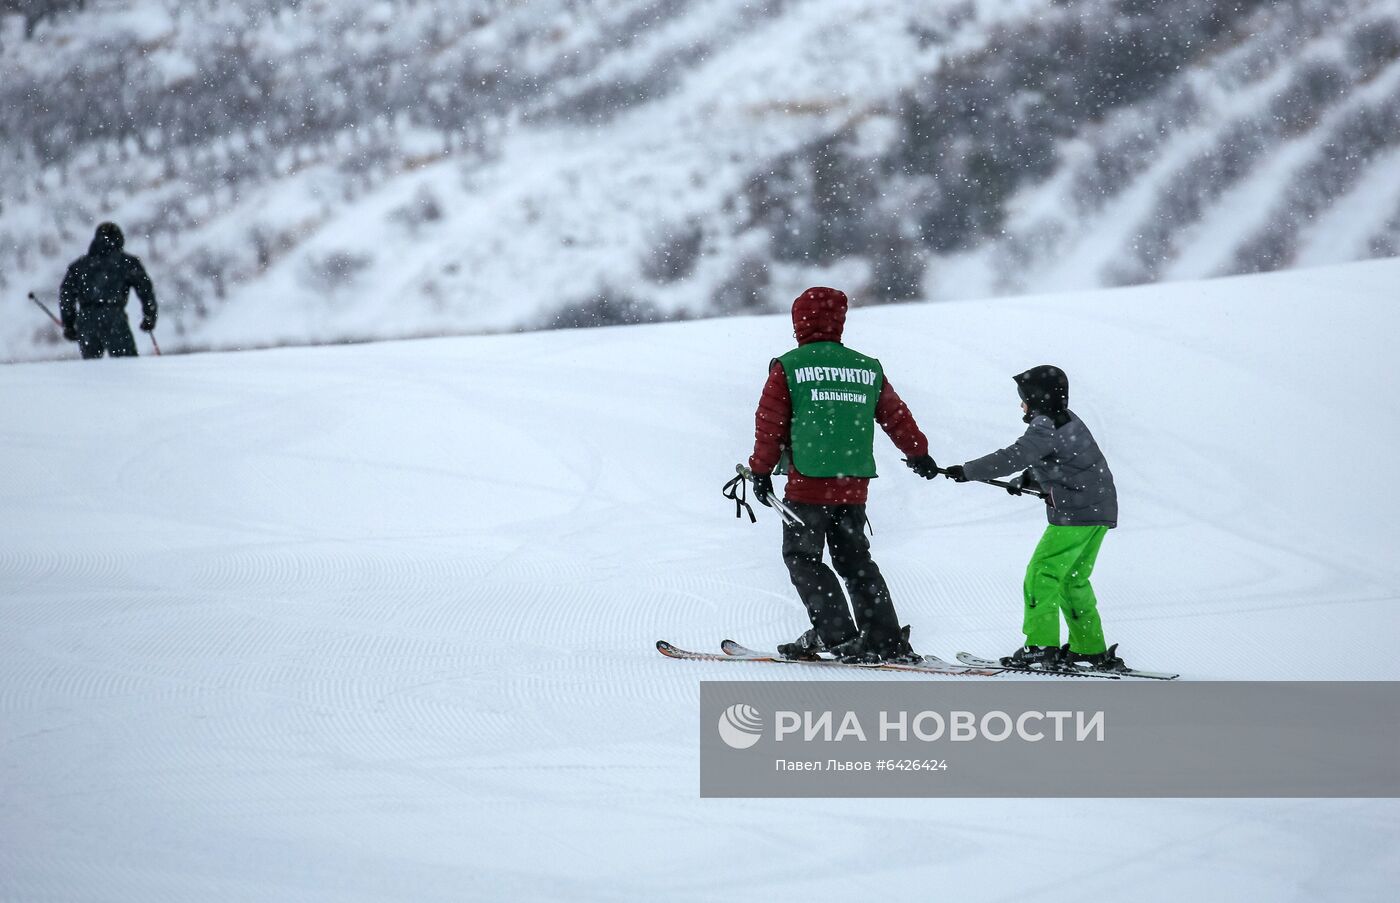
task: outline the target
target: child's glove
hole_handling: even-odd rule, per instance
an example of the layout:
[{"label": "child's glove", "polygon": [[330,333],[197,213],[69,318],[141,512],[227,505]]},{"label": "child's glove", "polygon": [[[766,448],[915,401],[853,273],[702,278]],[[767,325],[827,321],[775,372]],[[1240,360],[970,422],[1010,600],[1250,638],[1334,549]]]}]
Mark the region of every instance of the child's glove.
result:
[{"label": "child's glove", "polygon": [[919,476],[929,480],[935,479],[939,472],[938,466],[930,455],[926,454],[921,456],[905,459],[905,464]]},{"label": "child's glove", "polygon": [[945,475],[956,482],[962,483],[969,481],[965,474],[963,465],[953,465],[944,470]]}]

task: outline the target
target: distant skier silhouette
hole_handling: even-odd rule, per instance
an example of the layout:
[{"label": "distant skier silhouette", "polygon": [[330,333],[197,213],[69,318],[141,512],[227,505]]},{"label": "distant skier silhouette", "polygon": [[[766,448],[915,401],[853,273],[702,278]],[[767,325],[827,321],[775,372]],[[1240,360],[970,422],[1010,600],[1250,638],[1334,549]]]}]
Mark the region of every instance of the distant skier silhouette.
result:
[{"label": "distant skier silhouette", "polygon": [[69,265],[60,290],[60,313],[64,339],[78,342],[84,359],[101,357],[104,353],[112,357],[137,356],[138,352],[126,315],[126,305],[132,289],[141,301],[143,317],[139,328],[150,333],[156,328],[157,304],[152,282],[139,259],[123,251],[124,237],[117,224],[106,222],[98,226],[88,252]]}]

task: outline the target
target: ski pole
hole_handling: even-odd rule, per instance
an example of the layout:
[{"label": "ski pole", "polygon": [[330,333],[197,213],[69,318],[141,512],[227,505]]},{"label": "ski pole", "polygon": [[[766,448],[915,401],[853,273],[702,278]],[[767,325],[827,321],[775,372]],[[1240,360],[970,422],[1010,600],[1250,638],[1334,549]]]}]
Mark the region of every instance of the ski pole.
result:
[{"label": "ski pole", "polygon": [[[780,499],[773,497],[769,501],[784,522],[792,526],[805,526],[805,524],[797,514]],[[751,482],[753,481],[753,475],[750,469],[741,463],[736,466],[736,471],[742,479]]]},{"label": "ski pole", "polygon": [[155,338],[153,331],[147,334],[150,336],[156,356],[160,356],[161,352],[160,348]]},{"label": "ski pole", "polygon": [[[1010,489],[1015,488],[1009,482],[993,479],[974,481],[1004,489]],[[1025,488],[1021,488],[1020,493],[1043,499],[1045,498],[1045,493],[1039,490]],[[939,467],[938,473],[948,477],[948,470]]]},{"label": "ski pole", "polygon": [[52,311],[37,298],[33,291],[28,293],[28,298],[49,316],[50,319],[61,329],[63,328],[60,319],[52,313]]}]

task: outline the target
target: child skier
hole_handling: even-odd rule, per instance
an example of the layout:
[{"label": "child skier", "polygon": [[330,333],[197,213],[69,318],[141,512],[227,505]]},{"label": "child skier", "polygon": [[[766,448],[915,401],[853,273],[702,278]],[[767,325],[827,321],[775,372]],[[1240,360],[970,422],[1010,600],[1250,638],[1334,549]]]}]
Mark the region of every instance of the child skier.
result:
[{"label": "child skier", "polygon": [[[1118,512],[1115,485],[1104,456],[1087,426],[1068,407],[1068,378],[1057,366],[1041,365],[1015,376],[1027,431],[1011,446],[946,470],[948,476],[959,482],[991,479],[1024,470],[1008,491],[1019,495],[1021,489],[1038,489],[1046,493],[1048,525],[1027,567],[1024,583],[1024,645],[1001,662],[1008,667],[1062,668],[1084,663],[1097,670],[1121,670],[1126,666],[1113,647],[1107,647],[1090,578],[1100,546],[1108,530],[1116,526]],[[1068,624],[1069,642],[1060,648],[1060,612]]]},{"label": "child skier", "polygon": [[[807,610],[812,627],[794,642],[779,645],[778,652],[788,658],[814,659],[826,651],[847,662],[920,661],[908,643],[908,627],[902,629],[886,583],[872,557],[865,531],[868,483],[876,475],[873,451],[874,427],[877,423],[907,456],[906,463],[919,476],[932,480],[939,472],[924,434],[886,377],[879,362],[841,344],[848,303],[843,291],[813,286],[793,301],[792,320],[798,347],[773,360],[755,416],[755,446],[750,462],[756,499],[767,506],[776,495],[771,479],[782,458],[790,456],[784,500],[801,519],[801,524],[784,524],[782,551],[793,584]],[[822,562],[824,548],[830,551],[832,568]],[[850,605],[840,589],[843,580],[850,595]]]}]

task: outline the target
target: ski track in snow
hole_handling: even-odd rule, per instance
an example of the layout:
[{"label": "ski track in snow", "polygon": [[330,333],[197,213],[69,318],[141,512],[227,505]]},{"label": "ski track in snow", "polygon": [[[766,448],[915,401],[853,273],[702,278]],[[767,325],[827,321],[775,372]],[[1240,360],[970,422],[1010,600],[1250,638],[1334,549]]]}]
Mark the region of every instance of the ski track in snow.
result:
[{"label": "ski track in snow", "polygon": [[[701,679],[908,681],[908,675],[665,660],[651,648],[656,637],[707,650],[726,636],[767,647],[804,626],[779,556],[776,519],[737,520],[718,488],[748,451],[752,412],[769,358],[791,337],[785,318],[747,318],[634,328],[4,368],[0,550],[0,898],[19,900],[193,900],[712,899],[738,883],[749,893],[826,895],[886,884],[982,900],[1018,900],[1052,880],[1078,895],[1125,894],[1139,900],[1388,900],[1399,875],[1400,805],[1388,800],[1075,800],[1034,802],[1035,820],[988,824],[1026,804],[958,800],[699,800],[695,713]],[[1392,679],[1400,581],[1389,462],[1400,435],[1392,410],[1395,260],[1267,276],[1001,302],[880,307],[851,312],[847,340],[878,355],[946,465],[1009,443],[1021,430],[1010,374],[1051,357],[1072,375],[1075,405],[1107,450],[1120,487],[1124,523],[1109,537],[1095,579],[1110,636],[1135,665],[1182,670],[1185,679]],[[1020,573],[1044,522],[1037,507],[989,488],[913,479],[883,437],[871,505],[875,551],[919,648],[999,654],[1018,642]]]}]

